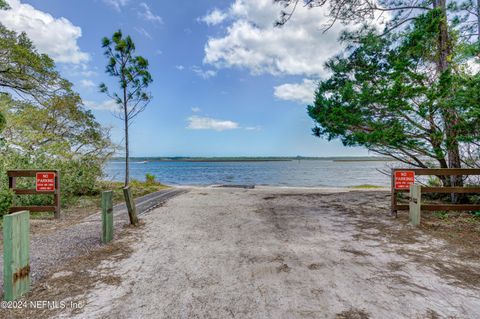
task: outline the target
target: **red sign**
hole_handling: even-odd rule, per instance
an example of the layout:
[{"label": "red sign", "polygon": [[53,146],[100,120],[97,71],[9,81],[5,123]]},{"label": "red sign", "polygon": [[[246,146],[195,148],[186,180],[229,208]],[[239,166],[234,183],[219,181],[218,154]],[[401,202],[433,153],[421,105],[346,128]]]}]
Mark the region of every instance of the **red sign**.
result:
[{"label": "red sign", "polygon": [[51,172],[40,172],[36,173],[36,191],[38,192],[42,192],[55,191],[55,173]]},{"label": "red sign", "polygon": [[414,184],[415,180],[415,172],[411,171],[395,171],[395,189],[409,189],[411,184]]}]

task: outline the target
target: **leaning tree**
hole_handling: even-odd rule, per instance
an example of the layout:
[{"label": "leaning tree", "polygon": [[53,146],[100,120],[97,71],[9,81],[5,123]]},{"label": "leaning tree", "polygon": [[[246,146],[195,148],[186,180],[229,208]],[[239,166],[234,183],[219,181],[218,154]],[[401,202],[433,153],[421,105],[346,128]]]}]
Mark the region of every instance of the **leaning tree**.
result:
[{"label": "leaning tree", "polygon": [[124,121],[125,162],[125,188],[129,183],[129,128],[131,121],[143,111],[152,99],[151,94],[145,90],[153,80],[148,70],[148,60],[140,56],[135,56],[135,45],[130,36],[123,37],[123,33],[119,30],[113,34],[111,39],[105,37],[102,41],[102,45],[105,50],[104,54],[108,59],[108,64],[106,68],[106,73],[118,79],[119,87],[117,91],[110,91],[105,83],[100,84],[100,91],[106,94],[115,101],[119,108],[119,110],[113,114],[118,118]]}]

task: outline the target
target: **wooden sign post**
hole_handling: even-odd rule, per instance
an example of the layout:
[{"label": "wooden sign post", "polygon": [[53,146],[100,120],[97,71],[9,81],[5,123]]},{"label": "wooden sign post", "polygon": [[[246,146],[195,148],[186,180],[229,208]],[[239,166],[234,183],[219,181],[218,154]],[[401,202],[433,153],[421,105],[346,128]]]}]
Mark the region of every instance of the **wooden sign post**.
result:
[{"label": "wooden sign post", "polygon": [[[12,213],[26,210],[32,212],[53,212],[56,219],[60,218],[60,173],[56,170],[11,170],[7,172],[9,180],[9,188],[17,195],[31,195],[42,194],[53,195],[54,202],[53,205],[43,206],[12,206],[10,209],[10,213]],[[17,177],[36,177],[36,187],[33,189],[27,189],[17,188]]]},{"label": "wooden sign post", "polygon": [[20,297],[30,290],[30,280],[29,239],[30,227],[29,220],[30,216],[28,211],[23,211],[3,216],[3,226],[4,256],[3,265],[4,299],[7,301],[12,301]]},{"label": "wooden sign post", "polygon": [[409,207],[409,219],[410,223],[414,226],[416,226],[420,225],[421,213],[421,186],[416,184],[411,184],[409,190],[410,194]]}]

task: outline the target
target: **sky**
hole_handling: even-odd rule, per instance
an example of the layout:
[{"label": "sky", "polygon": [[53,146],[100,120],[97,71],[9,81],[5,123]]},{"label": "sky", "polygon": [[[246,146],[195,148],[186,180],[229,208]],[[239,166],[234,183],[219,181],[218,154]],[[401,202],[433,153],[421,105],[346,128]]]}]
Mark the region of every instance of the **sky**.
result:
[{"label": "sky", "polygon": [[148,89],[154,97],[146,110],[137,117],[130,127],[131,156],[360,156],[369,155],[365,149],[345,147],[338,141],[327,141],[313,136],[311,130],[314,125],[305,108],[313,102],[314,90],[319,80],[329,77],[323,63],[343,49],[337,40],[343,26],[337,24],[327,32],[322,32],[326,21],[324,9],[310,9],[299,7],[292,19],[281,29],[273,26],[282,9],[271,0],[188,0],[166,1],[98,0],[7,0],[12,10],[0,12],[0,22],[10,29],[20,32],[26,32],[41,53],[46,53],[54,59],[62,75],[74,84],[74,89],[79,92],[87,109],[91,109],[98,121],[111,129],[112,141],[123,144],[122,122],[112,115],[116,104],[98,90],[99,83],[105,83],[112,89],[119,84],[105,73],[106,60],[101,45],[101,38],[110,36],[120,28],[125,35],[131,35],[136,45],[136,54],[147,58],[154,81]]}]

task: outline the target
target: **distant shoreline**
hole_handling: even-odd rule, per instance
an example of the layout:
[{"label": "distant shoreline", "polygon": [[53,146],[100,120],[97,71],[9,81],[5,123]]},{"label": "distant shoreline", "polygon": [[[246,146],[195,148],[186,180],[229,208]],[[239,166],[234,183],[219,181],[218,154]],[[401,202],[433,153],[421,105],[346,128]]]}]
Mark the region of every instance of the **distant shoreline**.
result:
[{"label": "distant shoreline", "polygon": [[[214,163],[225,162],[280,162],[303,161],[319,160],[322,161],[345,162],[361,162],[394,161],[390,158],[384,157],[377,157],[374,156],[370,157],[210,157],[212,158],[206,157],[134,157],[130,158],[131,162],[141,163],[156,162],[210,162]],[[109,160],[112,162],[125,162],[124,158],[116,157]]]}]

